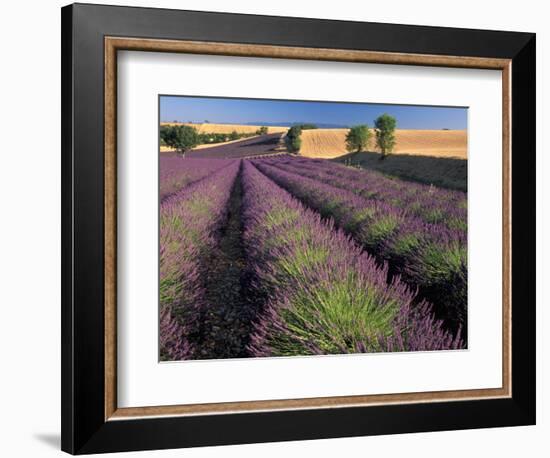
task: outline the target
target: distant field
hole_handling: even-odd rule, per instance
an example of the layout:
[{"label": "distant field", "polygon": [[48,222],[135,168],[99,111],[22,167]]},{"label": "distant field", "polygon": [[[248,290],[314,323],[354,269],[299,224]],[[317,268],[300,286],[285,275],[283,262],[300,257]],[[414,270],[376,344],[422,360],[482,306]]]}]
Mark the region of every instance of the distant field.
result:
[{"label": "distant field", "polygon": [[[161,125],[186,125],[194,127],[198,130],[199,133],[212,133],[229,134],[234,131],[238,133],[255,133],[261,126],[230,124],[224,124],[204,123],[200,124],[188,123],[161,123]],[[280,133],[288,131],[288,127],[280,126],[268,126],[268,133]]]},{"label": "distant field", "polygon": [[[219,146],[226,145],[238,142],[242,142],[243,141],[242,137],[241,139],[227,141],[227,142],[214,143],[210,143],[200,144],[193,148],[192,150],[195,151],[203,149],[214,148]],[[160,148],[160,152],[163,153],[173,152],[176,151],[172,148],[168,146],[161,146]],[[250,136],[252,137],[248,137],[248,139],[253,139],[259,137],[257,136]]]},{"label": "distant field", "polygon": [[[396,141],[395,154],[409,154],[419,156],[429,156],[433,157],[467,159],[467,132],[463,130],[406,130],[402,129],[396,131]],[[306,157],[321,158],[336,158],[348,153],[345,144],[345,139],[348,129],[315,129],[313,130],[303,130],[302,135],[302,146],[299,154]],[[369,151],[377,151],[373,135]]]}]

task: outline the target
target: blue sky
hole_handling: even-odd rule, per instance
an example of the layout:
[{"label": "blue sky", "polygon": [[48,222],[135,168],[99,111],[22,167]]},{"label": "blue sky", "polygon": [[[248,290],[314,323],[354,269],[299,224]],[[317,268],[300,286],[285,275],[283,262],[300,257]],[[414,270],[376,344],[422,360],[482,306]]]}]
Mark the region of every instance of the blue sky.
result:
[{"label": "blue sky", "polygon": [[467,109],[462,107],[455,108],[443,107],[357,103],[292,101],[280,100],[218,98],[177,96],[160,96],[160,118],[162,122],[171,121],[192,122],[229,123],[238,124],[265,123],[286,125],[301,122],[349,126],[359,124],[374,125],[374,119],[381,114],[387,113],[397,118],[397,128],[408,129],[467,129]]}]

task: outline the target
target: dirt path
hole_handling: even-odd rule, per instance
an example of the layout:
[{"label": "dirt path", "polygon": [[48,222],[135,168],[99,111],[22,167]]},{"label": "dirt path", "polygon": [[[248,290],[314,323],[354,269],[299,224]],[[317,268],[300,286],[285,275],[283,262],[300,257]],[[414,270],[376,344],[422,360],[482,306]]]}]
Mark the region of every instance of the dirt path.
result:
[{"label": "dirt path", "polygon": [[242,238],[242,223],[241,216],[242,198],[241,169],[231,193],[227,223],[223,229],[218,249],[213,252],[209,260],[209,267],[206,280],[206,297],[209,305],[208,309],[200,319],[200,340],[199,359],[247,357],[246,347],[251,329],[252,310],[246,291],[247,281],[245,277],[246,265],[245,254]]}]

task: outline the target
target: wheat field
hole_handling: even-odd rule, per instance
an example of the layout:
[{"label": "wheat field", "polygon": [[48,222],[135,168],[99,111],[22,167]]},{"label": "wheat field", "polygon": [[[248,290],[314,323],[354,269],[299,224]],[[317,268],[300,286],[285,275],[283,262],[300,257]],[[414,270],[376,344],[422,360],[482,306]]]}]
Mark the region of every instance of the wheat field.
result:
[{"label": "wheat field", "polygon": [[[467,159],[467,130],[415,130],[397,129],[396,134],[396,144],[394,154],[409,154],[421,156],[441,157]],[[336,158],[348,153],[345,143],[345,139],[348,129],[314,129],[303,131],[301,136],[302,144],[299,155],[316,158]],[[375,145],[374,132],[368,150],[373,151],[378,151]]]},{"label": "wheat field", "polygon": [[[174,123],[164,122],[160,125],[187,125],[196,128],[199,133],[210,133],[229,134],[235,131],[238,133],[254,133],[262,126],[250,125],[228,124],[200,123],[202,124],[194,123]],[[286,132],[289,127],[279,126],[268,126],[268,134]]]}]

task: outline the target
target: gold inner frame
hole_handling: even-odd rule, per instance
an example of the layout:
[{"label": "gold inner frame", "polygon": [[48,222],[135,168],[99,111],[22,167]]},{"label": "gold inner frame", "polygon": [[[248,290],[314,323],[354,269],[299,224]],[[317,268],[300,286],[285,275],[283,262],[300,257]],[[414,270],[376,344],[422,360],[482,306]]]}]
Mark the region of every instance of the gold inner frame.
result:
[{"label": "gold inner frame", "polygon": [[[511,60],[507,59],[393,53],[351,50],[187,41],[111,37],[105,37],[104,124],[104,166],[105,264],[104,268],[105,280],[105,421],[132,419],[155,416],[171,416],[240,413],[263,411],[308,409],[447,401],[453,401],[511,397],[511,345],[512,341],[511,330]],[[502,270],[503,278],[502,300],[503,314],[502,345],[502,373],[503,386],[500,388],[371,395],[362,395],[274,400],[117,408],[117,356],[116,315],[117,209],[117,148],[116,143],[117,123],[117,54],[119,50],[274,58],[409,65],[435,66],[500,70],[502,74],[502,155],[503,244],[502,248],[503,262]]]}]

